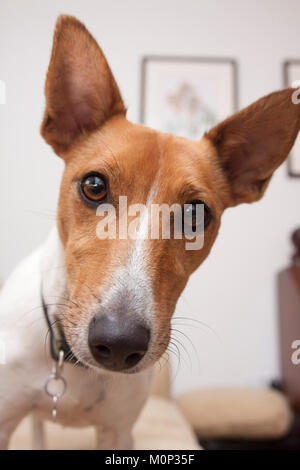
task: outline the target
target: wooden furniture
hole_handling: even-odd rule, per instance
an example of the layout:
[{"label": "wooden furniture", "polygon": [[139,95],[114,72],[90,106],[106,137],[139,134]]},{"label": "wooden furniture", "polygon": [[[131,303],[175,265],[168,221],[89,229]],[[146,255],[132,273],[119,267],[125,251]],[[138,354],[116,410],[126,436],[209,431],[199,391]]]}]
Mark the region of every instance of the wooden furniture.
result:
[{"label": "wooden furniture", "polygon": [[292,347],[293,342],[296,340],[300,341],[300,228],[292,233],[292,240],[295,250],[291,260],[291,265],[279,273],[278,278],[279,312],[280,331],[281,363],[281,381],[282,389],[289,399],[291,404],[296,411],[300,412],[300,364],[294,364],[292,360],[292,356],[295,351]]}]

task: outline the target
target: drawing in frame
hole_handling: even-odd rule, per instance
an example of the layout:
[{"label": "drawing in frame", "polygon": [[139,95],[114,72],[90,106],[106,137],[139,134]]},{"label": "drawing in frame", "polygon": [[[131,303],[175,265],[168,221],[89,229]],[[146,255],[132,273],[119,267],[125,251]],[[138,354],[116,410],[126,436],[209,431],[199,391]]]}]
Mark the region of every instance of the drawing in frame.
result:
[{"label": "drawing in frame", "polygon": [[142,64],[141,106],[140,119],[141,123],[161,131],[177,134],[195,140],[199,139],[204,133],[216,124],[237,111],[237,65],[233,59],[219,58],[178,57],[162,56],[148,56],[143,59]]},{"label": "drawing in frame", "polygon": [[[288,87],[292,86],[300,89],[300,59],[291,60],[284,61],[284,87]],[[300,177],[300,135],[299,133],[291,152],[288,158],[288,172],[291,177]],[[299,98],[299,93],[297,97]]]}]

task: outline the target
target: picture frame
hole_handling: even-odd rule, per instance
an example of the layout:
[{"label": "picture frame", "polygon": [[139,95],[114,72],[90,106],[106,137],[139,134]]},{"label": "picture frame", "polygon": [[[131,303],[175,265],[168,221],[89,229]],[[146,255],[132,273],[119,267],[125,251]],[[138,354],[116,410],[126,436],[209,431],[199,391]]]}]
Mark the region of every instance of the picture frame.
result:
[{"label": "picture frame", "polygon": [[237,111],[238,105],[237,80],[237,64],[234,59],[224,58],[190,57],[174,56],[145,56],[142,61],[141,92],[140,123],[162,131],[176,134],[195,140],[200,139],[205,132],[230,115]]},{"label": "picture frame", "polygon": [[[284,62],[283,67],[283,81],[284,87],[289,87],[293,85],[300,88],[300,59],[289,59]],[[288,169],[288,173],[290,177],[300,177],[300,135],[298,135],[295,142],[292,150],[288,158],[287,163]],[[296,83],[298,80],[298,84]]]}]

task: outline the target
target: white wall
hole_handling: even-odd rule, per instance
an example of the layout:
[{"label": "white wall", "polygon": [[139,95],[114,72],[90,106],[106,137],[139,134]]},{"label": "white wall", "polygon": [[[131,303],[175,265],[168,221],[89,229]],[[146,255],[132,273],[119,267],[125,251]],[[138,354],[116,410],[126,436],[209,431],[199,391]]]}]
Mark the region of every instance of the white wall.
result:
[{"label": "white wall", "polygon": [[[5,278],[18,261],[44,239],[53,222],[62,164],[38,135],[43,109],[43,84],[49,57],[54,23],[58,13],[71,13],[84,21],[100,43],[108,57],[129,108],[129,118],[137,121],[139,110],[140,58],[147,54],[162,54],[233,57],[239,62],[239,106],[244,106],[264,94],[282,86],[282,62],[287,58],[300,56],[300,2],[296,0],[201,0],[123,0],[116,1],[94,0],[11,0],[0,3],[0,78],[7,83],[7,105],[0,105],[0,191],[1,213],[0,248],[0,277]],[[178,315],[183,313],[205,322],[210,328],[184,328],[198,351],[198,361],[191,345],[186,344],[192,365],[185,365],[184,352],[175,381],[177,390],[208,384],[253,384],[264,383],[278,373],[275,273],[288,263],[290,252],[289,236],[292,229],[299,225],[300,180],[289,179],[286,174],[286,167],[282,167],[275,177],[264,200],[257,204],[229,210],[224,216],[222,230],[210,257],[192,278],[180,304]]]}]

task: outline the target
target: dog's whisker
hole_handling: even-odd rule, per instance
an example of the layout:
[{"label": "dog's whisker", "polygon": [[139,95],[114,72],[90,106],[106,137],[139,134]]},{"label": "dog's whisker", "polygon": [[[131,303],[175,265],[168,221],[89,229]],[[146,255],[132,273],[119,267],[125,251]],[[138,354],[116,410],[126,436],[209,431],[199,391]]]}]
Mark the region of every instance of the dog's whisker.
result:
[{"label": "dog's whisker", "polygon": [[[173,335],[172,337],[172,341],[177,343],[178,347],[181,347],[188,359],[187,363],[192,370],[192,361],[189,353],[185,345],[177,338]],[[184,360],[184,358],[186,356],[182,356]]]},{"label": "dog's whisker", "polygon": [[[172,319],[172,323],[177,320],[183,321],[188,321],[199,324],[198,328],[205,327],[203,328],[210,331],[220,342],[222,341],[220,337],[214,328],[213,328],[206,323],[198,319],[186,317],[184,316],[174,316]],[[191,325],[183,323],[178,323],[175,325],[182,326],[191,327]],[[197,326],[193,325],[193,328],[197,328]]]},{"label": "dog's whisker", "polygon": [[[43,304],[36,306],[25,312],[21,319],[19,320],[20,322],[24,320],[25,317],[33,312],[38,309],[43,309]],[[27,326],[31,326],[37,322],[41,321],[45,321],[43,316],[36,318]],[[48,307],[49,306],[55,306],[55,305],[59,306],[63,306],[68,309],[68,305],[66,304],[58,304],[53,303],[55,304],[44,304]]]},{"label": "dog's whisker", "polygon": [[[177,344],[171,339],[170,339],[168,348],[167,348],[171,353],[175,354],[175,356],[177,360],[177,364],[175,376],[176,377],[179,370],[181,366],[181,355],[180,350]],[[176,352],[176,354],[174,350],[171,350],[170,346],[172,346],[175,348]]]},{"label": "dog's whisker", "polygon": [[[166,351],[165,352],[160,358],[157,362],[157,363],[159,366],[159,372],[161,372],[163,368],[167,366],[169,363],[170,362],[169,353],[170,352]],[[163,360],[163,364],[161,363]]]},{"label": "dog's whisker", "polygon": [[55,211],[48,210],[41,210],[35,209],[37,210],[30,209],[26,209],[25,212],[33,214],[33,215],[42,216],[51,220],[57,220],[57,216]]},{"label": "dog's whisker", "polygon": [[111,148],[103,138],[102,133],[99,137],[99,138],[104,145],[109,151],[110,152],[117,167],[120,176],[121,173],[121,170],[119,165],[115,154],[112,150]]},{"label": "dog's whisker", "polygon": [[[172,338],[171,337],[173,343],[176,343],[181,352],[181,356],[182,360],[191,370],[192,368],[192,361],[189,353],[185,345],[177,338],[173,335]],[[183,351],[184,353],[183,355],[182,353]]]},{"label": "dog's whisker", "polygon": [[97,299],[96,300],[100,303],[101,303],[101,299],[96,295],[90,287],[91,286],[87,285],[86,286],[90,291],[93,297]]},{"label": "dog's whisker", "polygon": [[52,295],[47,297],[58,298],[64,300],[73,304],[79,309],[81,309],[81,308],[78,303],[74,302],[73,300],[68,297],[60,296],[54,296]]},{"label": "dog's whisker", "polygon": [[199,366],[200,364],[200,363],[198,351],[190,337],[182,331],[174,328],[172,326],[171,330],[181,335],[185,338],[186,338],[189,343],[191,346],[195,354],[198,364]]},{"label": "dog's whisker", "polygon": [[60,269],[64,269],[66,268],[64,264],[63,265],[50,267],[48,268],[44,268],[42,269],[42,273],[46,273],[53,270]]}]

